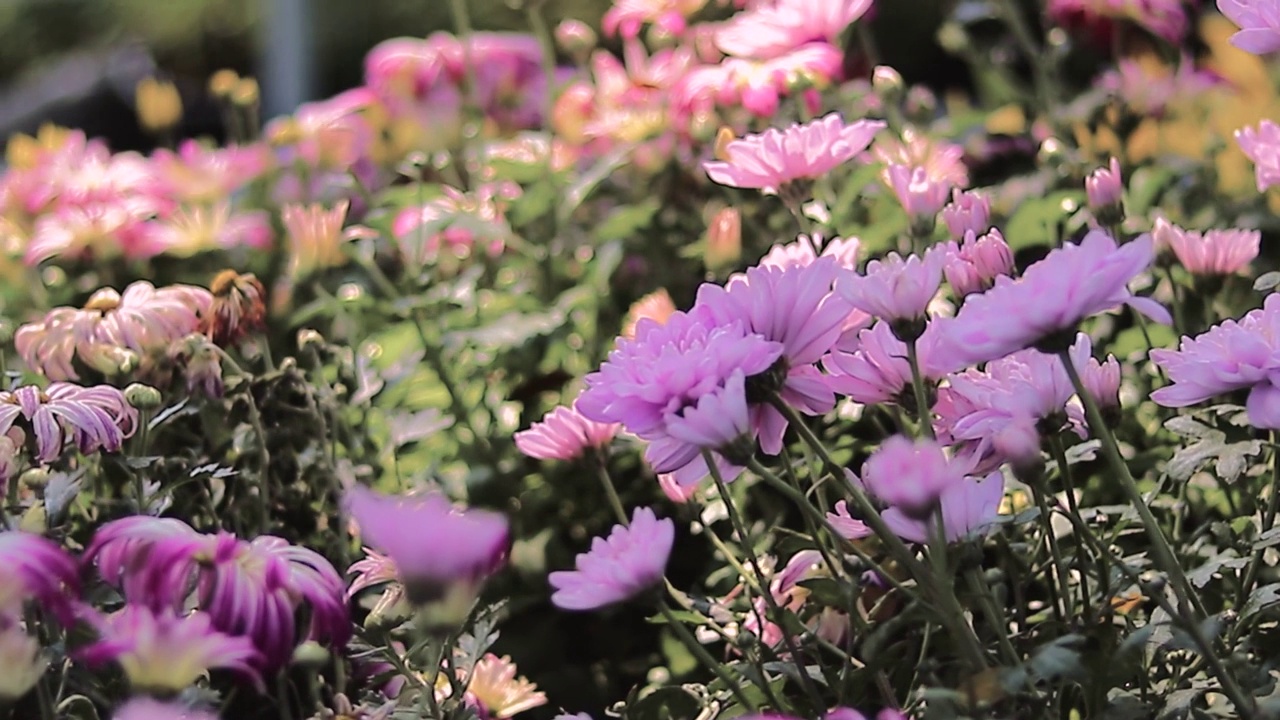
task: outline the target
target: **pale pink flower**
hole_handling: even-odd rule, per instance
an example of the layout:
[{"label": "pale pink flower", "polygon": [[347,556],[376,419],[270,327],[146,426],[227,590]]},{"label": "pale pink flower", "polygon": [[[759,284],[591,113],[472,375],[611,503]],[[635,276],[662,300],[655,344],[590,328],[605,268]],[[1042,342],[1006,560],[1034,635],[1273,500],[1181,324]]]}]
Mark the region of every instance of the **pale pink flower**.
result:
[{"label": "pale pink flower", "polygon": [[1280,126],[1269,120],[1262,120],[1257,127],[1246,127],[1235,131],[1235,138],[1242,151],[1255,165],[1256,184],[1259,192],[1264,192],[1269,188],[1280,183]]},{"label": "pale pink flower", "polygon": [[156,149],[151,158],[151,166],[154,176],[153,194],[173,198],[181,203],[206,204],[224,201],[254,180],[262,176],[275,162],[266,144],[254,144],[243,146],[211,147],[189,139],[179,144],[176,152],[165,149]]},{"label": "pale pink flower", "polygon": [[574,571],[558,571],[550,573],[547,580],[556,589],[551,601],[558,607],[569,610],[590,610],[620,603],[656,587],[662,580],[674,540],[674,523],[669,519],[658,520],[650,508],[636,508],[629,526],[615,525],[608,537],[593,538],[591,551],[577,555]]},{"label": "pale pink flower", "polygon": [[1097,86],[1108,91],[1116,99],[1141,115],[1161,116],[1176,102],[1198,100],[1205,91],[1224,84],[1222,77],[1210,71],[1198,69],[1193,57],[1184,52],[1175,71],[1171,73],[1153,70],[1150,64],[1131,58],[1123,58],[1117,61],[1115,68],[1103,72],[1096,81]]},{"label": "pale pink flower", "polygon": [[823,176],[863,151],[885,124],[879,121],[861,120],[847,126],[838,113],[832,113],[804,125],[794,124],[784,130],[770,128],[761,134],[748,136],[728,143],[725,149],[727,161],[706,161],[704,167],[713,181],[734,187],[756,188],[768,193],[777,193],[781,187],[800,180],[810,180]]},{"label": "pale pink flower", "polygon": [[610,35],[619,34],[625,39],[636,38],[645,24],[653,24],[671,35],[678,36],[684,34],[687,24],[687,18],[697,12],[706,4],[707,0],[614,0],[612,6],[604,15],[602,22],[603,31]]},{"label": "pale pink flower", "polygon": [[941,446],[931,440],[924,439],[913,441],[901,435],[896,435],[884,441],[863,466],[862,483],[866,490],[889,506],[896,508],[913,517],[929,516],[943,491],[963,480],[966,468],[960,463],[949,459]]},{"label": "pale pink flower", "polygon": [[470,682],[466,691],[477,700],[485,712],[484,716],[496,720],[504,720],[520,713],[547,704],[546,693],[538,691],[537,686],[522,676],[517,675],[518,669],[509,656],[499,657],[491,653],[486,653],[476,663],[470,675]]},{"label": "pale pink flower", "polygon": [[834,257],[840,266],[850,270],[856,270],[858,263],[858,257],[861,244],[858,238],[843,238],[836,237],[824,240],[819,236],[799,235],[793,243],[774,245],[758,264],[762,267],[774,267],[785,269],[790,267],[811,265],[820,256]]},{"label": "pale pink flower", "polygon": [[928,249],[923,257],[912,254],[905,259],[893,251],[882,259],[869,261],[864,275],[850,274],[843,276],[837,281],[836,290],[854,307],[875,317],[889,322],[922,320],[927,318],[927,310],[942,282],[945,253],[938,247]]},{"label": "pale pink flower", "polygon": [[1242,30],[1231,37],[1232,44],[1247,52],[1260,55],[1272,53],[1280,50],[1280,3],[1276,0],[1218,0],[1217,5],[1218,9]]},{"label": "pale pink flower", "polygon": [[953,242],[946,246],[946,261],[943,268],[944,275],[957,296],[962,298],[971,294],[984,291],[991,287],[997,277],[1010,275],[1014,269],[1014,260],[1012,252],[998,229],[992,227],[989,232],[979,237],[967,230],[962,244],[958,246]]},{"label": "pale pink flower", "polygon": [[1255,230],[1210,230],[1204,233],[1185,230],[1170,223],[1165,218],[1158,218],[1152,233],[1157,244],[1169,247],[1182,265],[1191,273],[1197,275],[1232,275],[1245,270],[1250,262],[1258,256],[1261,233]]},{"label": "pale pink flower", "polygon": [[846,499],[835,502],[834,512],[827,512],[827,520],[838,534],[849,540],[858,540],[874,534],[873,530],[865,523],[852,517],[848,508]]},{"label": "pale pink flower", "polygon": [[291,278],[300,279],[316,271],[341,266],[349,260],[343,250],[344,239],[343,228],[350,202],[341,200],[328,209],[319,203],[306,206],[298,204],[285,205],[281,210],[281,219],[285,229],[289,253],[289,261],[286,271]]},{"label": "pale pink flower", "polygon": [[185,704],[170,702],[166,702],[144,697],[140,697],[130,700],[116,709],[112,716],[113,720],[218,720],[217,715],[209,711],[193,708]]},{"label": "pale pink flower", "polygon": [[823,42],[813,42],[768,60],[730,57],[715,65],[701,67],[689,72],[678,87],[684,105],[710,102],[729,107],[741,107],[759,118],[771,118],[777,113],[781,100],[803,89],[800,99],[809,112],[817,113],[821,108],[814,88],[827,86],[840,77],[842,72],[843,53],[833,45]]},{"label": "pale pink flower", "polygon": [[[794,554],[770,582],[769,590],[776,605],[785,611],[800,615],[809,597],[810,591],[799,583],[811,579],[829,577],[822,554],[816,550],[802,550]],[[765,597],[755,597],[754,602],[754,611],[747,613],[742,628],[758,636],[765,645],[776,648],[783,642],[784,634],[780,626],[767,619],[770,606]],[[841,643],[850,628],[848,614],[829,607],[825,607],[807,621],[806,627],[822,639],[835,644]]]},{"label": "pale pink flower", "polygon": [[[944,535],[948,542],[955,542],[980,533],[990,526],[998,517],[999,507],[1004,495],[1004,479],[1002,473],[994,472],[984,478],[967,477],[946,487],[941,494],[939,500],[943,522]],[[910,542],[927,543],[932,536],[933,519],[929,517],[917,518],[911,516],[900,508],[892,507],[883,511],[882,518],[891,531]]]},{"label": "pale pink flower", "polygon": [[[964,161],[964,147],[933,137],[908,126],[902,132],[900,139],[884,134],[878,138],[873,149],[874,158],[888,167],[896,165],[924,168],[927,176],[932,182],[958,188],[966,187],[969,183],[969,173]],[[886,184],[892,186],[887,167],[882,173],[882,178]]]},{"label": "pale pink flower", "polygon": [[991,228],[990,217],[990,200],[986,195],[975,191],[968,191],[955,188],[952,192],[952,199],[941,211],[942,218],[953,238],[958,241],[966,239],[969,232],[975,235],[983,235]]},{"label": "pale pink flower", "polygon": [[[907,357],[907,346],[896,337],[888,323],[881,322],[858,333],[856,349],[851,352],[834,352],[823,358],[823,366],[828,373],[828,384],[836,393],[845,395],[856,402],[866,404],[894,402],[914,406],[911,369]],[[927,380],[937,380],[946,373],[934,363],[937,332],[927,328],[917,341],[919,363],[922,376]]]},{"label": "pale pink flower", "polygon": [[186,258],[205,251],[246,247],[262,250],[270,246],[273,235],[269,219],[265,210],[234,212],[228,201],[222,200],[209,205],[184,205],[177,208],[164,220],[151,224],[147,232],[139,236],[139,240],[131,246],[130,256],[141,258],[164,254]]},{"label": "pale pink flower", "polygon": [[351,586],[347,589],[347,598],[353,598],[362,590],[377,586],[385,586],[375,604],[370,610],[370,616],[375,618],[387,615],[400,606],[405,597],[405,588],[399,581],[399,575],[393,560],[365,546],[365,557],[351,564],[347,571],[347,575],[354,575]]},{"label": "pale pink flower", "polygon": [[813,41],[835,43],[844,29],[864,15],[872,7],[872,0],[773,0],[773,2],[761,3],[734,16],[716,31],[715,40],[721,50],[732,56],[762,59],[773,58]]},{"label": "pale pink flower", "polygon": [[934,218],[947,202],[947,198],[952,189],[946,182],[932,180],[924,167],[913,167],[902,165],[892,165],[886,169],[890,186],[902,207],[913,218]]},{"label": "pale pink flower", "polygon": [[1089,206],[1095,213],[1110,208],[1115,208],[1121,204],[1123,195],[1123,177],[1118,159],[1112,156],[1107,167],[1094,170],[1085,180],[1086,193]]},{"label": "pale pink flower", "polygon": [[581,456],[588,450],[606,447],[621,427],[616,423],[600,423],[582,416],[574,405],[554,409],[528,429],[515,434],[514,441],[518,449],[527,456],[547,460],[571,460]]},{"label": "pale pink flower", "polygon": [[149,228],[146,222],[155,216],[156,209],[150,200],[134,197],[108,202],[95,202],[78,205],[65,205],[38,217],[23,259],[31,266],[52,258],[63,256],[75,258],[91,257],[96,260],[105,260],[123,255],[131,256],[130,249],[136,246],[148,247],[144,237]]}]

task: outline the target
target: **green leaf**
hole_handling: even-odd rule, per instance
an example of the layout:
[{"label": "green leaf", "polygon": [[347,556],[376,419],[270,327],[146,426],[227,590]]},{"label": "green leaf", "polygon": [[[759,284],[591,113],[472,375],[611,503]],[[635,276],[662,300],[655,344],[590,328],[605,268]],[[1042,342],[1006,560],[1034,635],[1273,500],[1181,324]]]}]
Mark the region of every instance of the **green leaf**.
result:
[{"label": "green leaf", "polygon": [[692,720],[698,716],[702,709],[702,702],[695,695],[680,687],[659,687],[636,701],[628,703],[623,713],[624,720]]},{"label": "green leaf", "polygon": [[1076,190],[1064,190],[1052,193],[1042,198],[1031,199],[1022,203],[1006,223],[1004,235],[1011,249],[1015,251],[1039,245],[1054,246],[1058,243],[1060,236],[1059,226],[1080,208],[1084,201],[1084,192]]},{"label": "green leaf", "polygon": [[595,229],[595,236],[598,241],[603,242],[628,239],[634,236],[641,230],[649,226],[660,206],[658,198],[649,198],[637,204],[623,206],[616,209],[607,216]]},{"label": "green leaf", "polygon": [[1177,175],[1172,168],[1162,165],[1151,165],[1140,168],[1132,173],[1129,184],[1127,195],[1127,204],[1129,212],[1133,215],[1142,215],[1147,213],[1152,207],[1170,181],[1176,179]]}]

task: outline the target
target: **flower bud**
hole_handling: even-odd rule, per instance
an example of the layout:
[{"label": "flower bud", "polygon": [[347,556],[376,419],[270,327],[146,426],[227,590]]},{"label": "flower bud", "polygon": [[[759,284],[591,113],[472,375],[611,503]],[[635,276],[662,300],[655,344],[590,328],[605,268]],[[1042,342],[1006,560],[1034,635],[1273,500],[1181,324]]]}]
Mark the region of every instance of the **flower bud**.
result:
[{"label": "flower bud", "polygon": [[675,306],[667,290],[662,288],[646,295],[637,301],[630,307],[623,325],[622,335],[629,338],[634,336],[636,326],[640,320],[645,319],[653,320],[659,324],[665,323],[676,310]]},{"label": "flower bud", "polygon": [[977,192],[961,190],[957,187],[952,194],[952,200],[941,211],[942,218],[953,238],[963,240],[969,232],[978,235],[985,233],[990,227],[990,202],[986,195]]},{"label": "flower bud", "polygon": [[876,94],[880,96],[885,103],[896,103],[901,98],[905,87],[903,79],[899,72],[891,66],[881,65],[874,68],[872,76],[872,86]]},{"label": "flower bud", "polygon": [[705,242],[704,262],[707,268],[716,271],[731,267],[740,260],[742,251],[741,226],[741,214],[736,208],[726,207],[716,213],[706,233]]},{"label": "flower bud", "polygon": [[144,78],[135,86],[135,109],[139,123],[144,130],[151,133],[162,133],[171,129],[178,124],[182,115],[182,105],[181,98],[176,88],[172,83],[154,78]]},{"label": "flower bud", "polygon": [[1123,220],[1124,214],[1122,203],[1123,199],[1123,178],[1118,160],[1112,157],[1108,167],[1096,169],[1085,179],[1085,187],[1089,206],[1099,223],[1109,226],[1118,224]]},{"label": "flower bud", "polygon": [[233,70],[224,68],[213,73],[210,77],[208,85],[209,92],[216,98],[223,100],[227,100],[235,89],[240,80],[239,75]]},{"label": "flower bud", "polygon": [[584,22],[574,19],[565,19],[559,23],[555,31],[555,39],[562,50],[579,62],[585,61],[598,42],[598,37],[592,28]]},{"label": "flower bud", "polygon": [[325,341],[324,337],[317,331],[313,329],[307,328],[298,331],[296,342],[299,349],[304,350],[314,346],[317,349],[323,348]]},{"label": "flower bud", "polygon": [[252,78],[242,78],[236,84],[231,94],[231,101],[235,104],[242,107],[250,107],[255,106],[259,103],[260,97],[260,90],[257,81]]},{"label": "flower bud", "polygon": [[307,641],[298,646],[294,651],[292,658],[293,664],[306,667],[318,668],[327,665],[331,655],[328,650],[315,641]]},{"label": "flower bud", "polygon": [[159,408],[162,403],[162,395],[158,389],[142,383],[132,383],[124,389],[124,398],[132,407],[142,410],[149,410]]}]

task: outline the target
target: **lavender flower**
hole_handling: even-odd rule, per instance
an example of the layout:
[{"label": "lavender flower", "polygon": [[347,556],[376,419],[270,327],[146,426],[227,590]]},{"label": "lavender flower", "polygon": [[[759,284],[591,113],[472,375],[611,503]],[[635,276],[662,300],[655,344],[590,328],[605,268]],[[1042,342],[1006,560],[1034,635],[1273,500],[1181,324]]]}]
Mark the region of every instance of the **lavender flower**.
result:
[{"label": "lavender flower", "polygon": [[674,523],[669,519],[658,520],[650,508],[639,508],[634,511],[630,526],[615,525],[608,538],[596,537],[589,552],[578,555],[575,564],[577,570],[552,572],[547,579],[556,590],[551,601],[559,607],[569,610],[591,610],[622,602],[651,589],[661,582],[674,540]]},{"label": "lavender flower", "polygon": [[945,254],[937,248],[931,248],[924,256],[910,255],[905,259],[896,253],[889,253],[885,258],[869,262],[864,275],[849,275],[842,277],[836,286],[837,291],[854,307],[880,319],[893,323],[919,324],[927,318],[927,309],[942,282]]},{"label": "lavender flower", "polygon": [[1153,233],[1154,240],[1160,245],[1169,247],[1182,265],[1193,275],[1218,276],[1232,275],[1245,270],[1251,261],[1257,257],[1262,233],[1255,230],[1212,230],[1202,233],[1185,230],[1168,222],[1163,218],[1158,218]]},{"label": "lavender flower", "polygon": [[125,439],[133,434],[137,423],[137,411],[128,404],[120,390],[106,385],[87,388],[67,383],[56,382],[42,390],[35,386],[24,386],[12,391],[0,391],[0,434],[8,433],[20,417],[34,436],[36,448],[35,460],[44,465],[61,456],[64,444],[74,442],[81,452],[88,453],[100,449],[112,452],[119,451]]},{"label": "lavender flower", "polygon": [[25,602],[32,600],[53,611],[65,621],[71,620],[70,601],[78,594],[79,582],[75,562],[58,546],[43,537],[20,531],[0,532],[0,626],[21,617]]},{"label": "lavender flower", "polygon": [[598,423],[583,416],[574,404],[567,407],[558,407],[528,429],[515,434],[514,439],[517,448],[527,456],[540,459],[571,460],[580,456],[589,449],[605,447],[614,437],[619,427],[617,423]]},{"label": "lavender flower", "polygon": [[960,482],[964,477],[965,471],[961,465],[947,458],[941,446],[929,440],[913,441],[903,436],[897,435],[885,440],[864,464],[862,482],[869,492],[890,506],[899,509],[909,517],[927,519],[941,495],[947,488]]},{"label": "lavender flower", "polygon": [[1231,43],[1246,52],[1262,55],[1280,51],[1280,4],[1275,0],[1217,0],[1218,9],[1241,29],[1231,37]]}]

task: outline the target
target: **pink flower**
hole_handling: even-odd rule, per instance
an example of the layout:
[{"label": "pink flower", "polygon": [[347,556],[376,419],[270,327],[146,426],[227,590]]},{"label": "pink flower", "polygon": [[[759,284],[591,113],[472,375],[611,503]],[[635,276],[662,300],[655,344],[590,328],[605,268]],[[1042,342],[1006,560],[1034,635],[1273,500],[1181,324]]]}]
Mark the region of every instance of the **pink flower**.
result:
[{"label": "pink flower", "polygon": [[477,244],[491,257],[500,254],[512,232],[505,217],[507,204],[521,194],[520,187],[512,183],[484,183],[469,194],[445,186],[442,195],[419,207],[411,207],[401,211],[393,220],[392,231],[401,252],[414,268],[428,267],[446,249],[459,258],[469,257]]},{"label": "pink flower", "polygon": [[685,32],[687,18],[697,12],[705,5],[707,0],[614,0],[612,6],[605,14],[602,21],[603,30],[610,35],[620,34],[624,39],[632,39],[638,36],[644,24],[651,23],[677,37]]},{"label": "pink flower", "polygon": [[586,450],[606,447],[620,428],[617,423],[599,423],[583,417],[574,405],[566,407],[557,407],[527,430],[516,433],[514,439],[517,448],[527,456],[540,459],[571,460],[581,456]]},{"label": "pink flower", "polygon": [[176,153],[166,149],[157,149],[151,158],[151,168],[155,176],[153,194],[162,197],[172,197],[181,203],[208,204],[224,201],[269,170],[273,162],[269,148],[262,144],[242,146],[210,147],[193,140],[185,140],[179,144]]},{"label": "pink flower", "polygon": [[863,466],[862,483],[870,493],[892,507],[897,508],[911,517],[928,517],[944,490],[963,480],[966,468],[947,458],[941,446],[928,439],[913,441],[903,436],[896,435],[884,441]]},{"label": "pink flower", "polygon": [[[484,712],[482,717],[504,720],[520,713],[546,704],[547,698],[545,693],[538,691],[537,686],[522,676],[517,676],[517,667],[508,656],[499,657],[491,653],[486,653],[475,663],[466,692],[475,698]],[[462,675],[462,667],[457,670]]]},{"label": "pink flower", "polygon": [[1096,34],[1104,37],[1109,23],[1120,21],[1131,22],[1172,43],[1178,43],[1187,32],[1188,19],[1182,0],[1050,0],[1047,9],[1048,16],[1055,22],[1069,27],[1082,25],[1092,28]]},{"label": "pink flower", "polygon": [[758,264],[762,267],[776,267],[782,269],[798,266],[806,266],[811,264],[820,256],[833,256],[841,267],[851,270],[857,269],[860,246],[860,240],[856,238],[841,239],[837,237],[825,240],[820,237],[813,237],[806,235],[799,235],[793,243],[774,245]]},{"label": "pink flower", "polygon": [[327,210],[320,204],[305,206],[297,204],[283,206],[281,210],[281,219],[285,229],[289,252],[288,275],[295,279],[301,279],[316,271],[343,265],[348,259],[343,250],[343,228],[350,202],[343,199]]},{"label": "pink flower", "polygon": [[1072,340],[1079,322],[1092,315],[1127,304],[1156,321],[1167,324],[1171,321],[1167,311],[1153,300],[1133,296],[1127,284],[1151,264],[1155,253],[1152,238],[1146,234],[1119,248],[1107,233],[1096,230],[1087,234],[1080,244],[1068,244],[1052,251],[1043,259],[1029,267],[1017,281],[1006,276],[997,277],[994,286],[984,293],[969,295],[955,317],[935,321],[945,324],[944,353],[958,368],[999,358],[1024,348],[1040,346],[1051,341],[1055,350],[1060,340]]},{"label": "pink flower", "polygon": [[848,540],[858,540],[874,534],[873,530],[863,522],[852,517],[848,509],[846,499],[835,502],[834,512],[827,512],[827,519],[836,532]]},{"label": "pink flower", "polygon": [[[923,167],[930,181],[952,187],[966,187],[969,183],[969,174],[964,162],[964,147],[935,138],[907,126],[902,132],[901,140],[888,135],[882,135],[877,139],[873,152],[874,157],[886,166]],[[887,167],[881,174],[886,185],[893,186]]]},{"label": "pink flower", "polygon": [[1256,184],[1259,192],[1264,192],[1269,188],[1280,183],[1280,126],[1269,120],[1264,120],[1256,127],[1246,127],[1235,131],[1235,137],[1242,151],[1255,164]]},{"label": "pink flower", "polygon": [[260,657],[252,642],[246,637],[225,634],[215,629],[209,615],[198,611],[182,617],[166,610],[157,612],[145,607],[127,605],[122,609],[108,615],[91,614],[90,621],[100,635],[96,642],[79,651],[79,659],[92,666],[114,661],[119,665],[135,690],[165,694],[174,694],[186,689],[209,669],[232,669],[255,684],[260,692],[265,689],[259,671]]},{"label": "pink flower", "polygon": [[269,219],[264,211],[233,212],[229,201],[223,200],[209,205],[180,206],[161,222],[152,224],[147,232],[131,246],[130,255],[137,258],[150,257],[163,254],[180,257],[189,257],[205,251],[248,247],[262,250],[270,246],[273,235]]},{"label": "pink flower", "polygon": [[615,525],[607,538],[593,538],[591,551],[577,555],[574,571],[558,571],[550,573],[547,580],[556,589],[551,601],[560,608],[568,610],[592,610],[623,602],[657,586],[662,580],[674,540],[674,523],[669,519],[658,520],[650,508],[636,508],[630,526]]},{"label": "pink flower", "polygon": [[[823,358],[823,365],[829,374],[829,385],[837,393],[845,395],[856,402],[866,404],[894,402],[914,407],[911,369],[908,361],[906,345],[896,337],[888,323],[881,322],[858,333],[856,350],[850,352],[834,352]],[[937,333],[927,329],[917,341],[921,373],[926,380],[936,380],[946,374],[933,363]]]},{"label": "pink flower", "polygon": [[34,601],[42,607],[51,609],[65,622],[71,622],[70,601],[78,595],[79,585],[78,573],[74,560],[59,546],[41,536],[19,531],[0,532],[0,626],[18,621],[23,615],[24,603]]},{"label": "pink flower", "polygon": [[1174,72],[1154,70],[1150,63],[1131,58],[1123,58],[1117,61],[1115,68],[1102,73],[1095,82],[1096,86],[1109,92],[1111,96],[1139,114],[1160,117],[1168,111],[1171,105],[1182,102],[1197,102],[1204,92],[1225,82],[1222,77],[1210,71],[1198,69],[1194,58],[1184,52]]},{"label": "pink flower", "polygon": [[217,716],[211,712],[192,708],[184,704],[169,702],[163,702],[149,698],[140,697],[132,700],[117,708],[112,716],[116,720],[218,720]]},{"label": "pink flower", "polygon": [[927,318],[927,309],[941,285],[946,256],[938,247],[928,249],[922,258],[913,254],[904,259],[894,251],[882,259],[869,261],[864,275],[849,274],[840,278],[835,288],[854,308],[891,323],[901,321],[919,321]]},{"label": "pink flower", "polygon": [[1112,157],[1107,167],[1094,170],[1085,180],[1086,193],[1089,206],[1096,213],[1109,208],[1115,208],[1121,204],[1123,192],[1123,178],[1118,159]]},{"label": "pink flower", "polygon": [[804,125],[794,124],[784,130],[770,128],[761,134],[748,136],[731,142],[725,148],[727,160],[706,162],[703,166],[713,181],[733,187],[760,189],[767,193],[776,193],[784,186],[797,181],[821,177],[865,150],[877,132],[885,127],[884,122],[862,120],[846,126],[839,113],[832,113]]},{"label": "pink flower", "polygon": [[772,118],[777,112],[782,98],[788,97],[801,88],[808,88],[801,98],[809,112],[815,113],[821,109],[813,88],[826,86],[841,77],[843,53],[833,45],[823,42],[813,42],[768,60],[731,57],[724,59],[719,65],[706,67],[689,73],[681,87],[686,96],[697,97],[713,96],[719,104],[733,107],[740,106],[758,118]]},{"label": "pink flower", "polygon": [[[944,534],[948,542],[955,542],[983,531],[995,521],[1004,492],[1004,481],[1002,473],[994,472],[984,478],[967,477],[942,489],[939,500],[943,521]],[[906,541],[918,543],[928,543],[931,537],[932,517],[915,518],[897,507],[891,507],[882,512],[882,518],[889,529]]]},{"label": "pink flower", "polygon": [[1250,422],[1256,427],[1280,430],[1280,419],[1277,415],[1277,386],[1280,382],[1280,294],[1270,294],[1266,299],[1262,308],[1251,311],[1238,321],[1228,320],[1193,338],[1183,337],[1177,350],[1158,349],[1151,351],[1150,356],[1168,375],[1171,384],[1152,392],[1151,399],[1164,407],[1182,407],[1198,403],[1228,392],[1244,388],[1251,388],[1247,403]]},{"label": "pink flower", "polygon": [[[485,580],[504,565],[509,545],[508,521],[501,513],[476,509],[459,510],[440,494],[417,496],[384,496],[357,484],[347,491],[345,502],[352,518],[358,523],[363,540],[387,554],[396,567],[408,601],[419,606],[437,606],[446,613],[441,622],[451,622],[465,616]],[[434,552],[423,552],[422,548],[435,548]]]},{"label": "pink flower", "polygon": [[1157,244],[1169,247],[1187,270],[1196,275],[1232,275],[1245,270],[1250,262],[1258,256],[1261,233],[1255,230],[1212,230],[1202,233],[1185,230],[1168,222],[1163,218],[1158,218],[1152,235]]},{"label": "pink flower", "polygon": [[759,3],[754,7],[733,17],[718,29],[715,36],[716,44],[728,55],[748,58],[767,59],[776,57],[812,41],[835,43],[844,29],[868,12],[873,0],[776,0],[768,3]]},{"label": "pink flower", "polygon": [[942,273],[958,298],[986,291],[994,283],[996,278],[1013,273],[1013,254],[999,229],[992,227],[990,232],[978,237],[971,231],[966,231],[963,244],[957,246],[954,242],[946,245],[946,262],[942,267]]},{"label": "pink flower", "polygon": [[[1120,404],[1119,392],[1121,381],[1121,369],[1115,356],[1109,354],[1104,362],[1100,362],[1090,356],[1084,366],[1079,368],[1082,383],[1089,394],[1102,409],[1118,408]],[[1083,427],[1087,424],[1082,415],[1074,420],[1078,426]],[[1070,415],[1076,406],[1072,405],[1067,407]]]},{"label": "pink flower", "polygon": [[952,200],[941,211],[942,218],[953,238],[958,241],[966,239],[968,234],[972,232],[975,236],[984,234],[991,228],[990,219],[990,200],[986,195],[973,191],[967,191],[956,188],[952,192]]},{"label": "pink flower", "polygon": [[36,450],[35,461],[43,465],[60,458],[65,443],[73,442],[83,454],[101,449],[108,452],[119,452],[125,438],[130,437],[137,427],[138,411],[127,403],[120,389],[104,385],[87,388],[67,383],[53,383],[43,390],[35,386],[24,386],[11,391],[0,391],[0,434],[8,433],[20,417],[35,438]]},{"label": "pink flower", "polygon": [[[806,580],[828,576],[822,555],[818,550],[801,550],[791,557],[781,571],[776,574],[770,583],[769,591],[778,606],[799,616],[809,596],[809,589],[798,584]],[[849,629],[849,615],[832,608],[824,608],[805,624],[817,636],[836,645],[842,642]],[[775,623],[766,619],[762,628],[760,620],[768,616],[769,604],[765,598],[759,597],[754,599],[755,612],[748,612],[741,628],[751,631],[767,645],[775,648],[783,642],[783,630]]]},{"label": "pink flower", "polygon": [[1280,50],[1280,3],[1275,0],[1218,0],[1217,5],[1218,9],[1242,29],[1230,38],[1233,45],[1247,52],[1259,55],[1268,54]]},{"label": "pink flower", "polygon": [[949,185],[932,179],[925,168],[917,166],[893,165],[887,169],[890,185],[900,203],[909,216],[916,218],[934,218],[947,202],[947,198],[952,189]]}]

